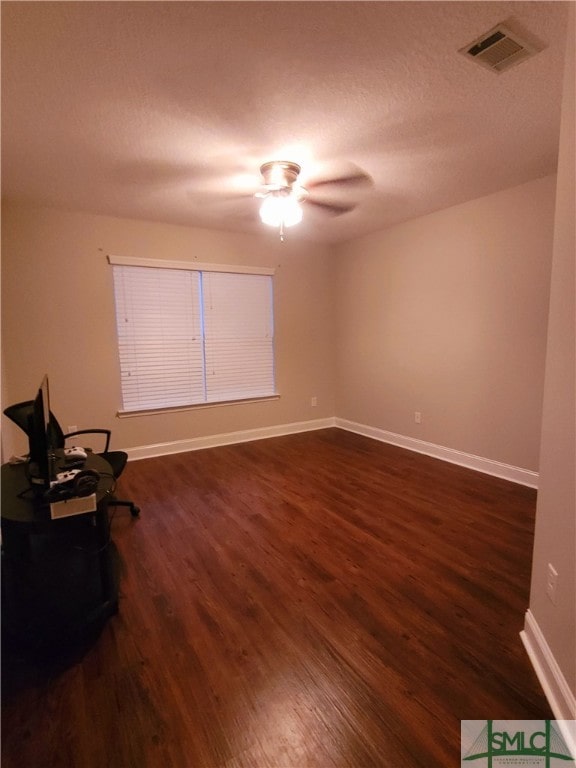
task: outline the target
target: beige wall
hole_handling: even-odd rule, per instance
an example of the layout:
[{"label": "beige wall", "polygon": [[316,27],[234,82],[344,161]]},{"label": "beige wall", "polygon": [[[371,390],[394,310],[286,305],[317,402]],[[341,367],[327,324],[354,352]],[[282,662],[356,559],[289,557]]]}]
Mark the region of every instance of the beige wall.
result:
[{"label": "beige wall", "polygon": [[[116,447],[129,448],[334,416],[537,471],[554,205],[555,178],[549,177],[427,216],[334,249],[290,240],[280,243],[273,235],[239,235],[24,206],[3,206],[3,320],[4,404],[31,397],[44,371],[50,374],[53,408],[64,425],[113,427]],[[120,419],[114,416],[121,404],[111,276],[105,254],[276,266],[275,298],[278,401]],[[20,434],[4,420],[4,456],[25,448]],[[422,412],[422,425],[414,424],[414,411]],[[318,408],[310,407],[310,397],[318,397]]]},{"label": "beige wall", "polygon": [[[554,206],[555,178],[551,176],[423,217],[339,247],[337,291],[338,317],[336,414],[341,418],[530,470],[538,470],[538,460]],[[422,424],[414,422],[414,411],[422,412]]]},{"label": "beige wall", "polygon": [[[574,42],[575,10],[572,6],[568,38],[562,117],[553,259],[540,464],[540,476],[531,590],[530,609],[572,693],[576,698],[576,446],[575,379],[576,357],[575,257],[576,249],[575,214],[576,207],[575,180],[575,46]],[[553,605],[546,593],[548,563],[552,564],[558,573],[557,604]],[[570,716],[576,719],[576,710]]]},{"label": "beige wall", "polygon": [[[52,407],[63,425],[112,427],[115,448],[128,448],[320,418],[334,415],[334,338],[333,261],[327,247],[300,243],[289,238],[283,243],[271,232],[261,236],[239,235],[24,206],[4,206],[2,221],[2,289],[3,303],[2,346],[4,369],[3,405],[32,398],[44,372],[49,373]],[[277,387],[282,397],[276,401],[199,409],[119,420],[115,415],[121,405],[111,270],[105,258],[107,254],[275,267],[275,338]],[[3,417],[4,457],[23,450],[26,445],[18,430]],[[318,407],[310,407],[311,396],[318,397]]]}]

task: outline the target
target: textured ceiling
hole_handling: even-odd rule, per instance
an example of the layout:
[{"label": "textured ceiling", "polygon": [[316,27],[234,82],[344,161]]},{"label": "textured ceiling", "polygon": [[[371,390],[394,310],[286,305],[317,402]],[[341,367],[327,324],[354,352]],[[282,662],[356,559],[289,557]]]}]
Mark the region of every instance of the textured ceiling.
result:
[{"label": "textured ceiling", "polygon": [[[3,2],[2,7],[2,193],[5,198],[118,216],[237,231],[271,231],[256,219],[258,200],[237,194],[257,191],[260,163],[273,159],[295,160],[302,163],[301,180],[336,176],[358,166],[372,177],[374,185],[321,186],[316,193],[328,202],[359,202],[356,210],[334,218],[308,206],[303,222],[289,236],[327,242],[342,241],[556,171],[566,2]],[[497,76],[463,57],[457,50],[506,19],[514,30],[524,31],[546,48],[538,55]]]}]

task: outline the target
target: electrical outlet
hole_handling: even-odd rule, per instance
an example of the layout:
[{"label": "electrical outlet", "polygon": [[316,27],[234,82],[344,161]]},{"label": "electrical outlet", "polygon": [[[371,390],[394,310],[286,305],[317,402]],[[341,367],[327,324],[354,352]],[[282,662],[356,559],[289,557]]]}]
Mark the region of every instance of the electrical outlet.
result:
[{"label": "electrical outlet", "polygon": [[421,412],[415,411],[414,414],[414,419],[415,423],[420,424],[422,419],[422,417]]},{"label": "electrical outlet", "polygon": [[558,573],[554,567],[549,562],[547,572],[547,579],[546,592],[549,598],[555,606],[557,602],[557,593],[558,577]]},{"label": "electrical outlet", "polygon": [[68,433],[76,432],[78,429],[79,428],[75,425],[71,425],[73,426],[68,426],[67,429]]},{"label": "electrical outlet", "polygon": [[316,396],[312,396],[311,399],[310,403],[312,407],[316,407],[317,405],[317,398]]}]

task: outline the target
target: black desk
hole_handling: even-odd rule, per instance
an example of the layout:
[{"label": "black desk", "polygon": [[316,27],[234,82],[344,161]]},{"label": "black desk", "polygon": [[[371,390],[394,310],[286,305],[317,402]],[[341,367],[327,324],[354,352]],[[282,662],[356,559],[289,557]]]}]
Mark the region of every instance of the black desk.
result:
[{"label": "black desk", "polygon": [[52,521],[49,507],[31,493],[24,493],[29,486],[24,465],[3,465],[1,469],[1,491],[3,626],[8,637],[24,648],[40,649],[71,641],[77,635],[100,623],[118,610],[118,596],[114,565],[114,548],[110,540],[107,499],[114,483],[111,468],[105,459],[89,453],[84,468],[96,470],[100,475],[96,496],[97,511]]}]

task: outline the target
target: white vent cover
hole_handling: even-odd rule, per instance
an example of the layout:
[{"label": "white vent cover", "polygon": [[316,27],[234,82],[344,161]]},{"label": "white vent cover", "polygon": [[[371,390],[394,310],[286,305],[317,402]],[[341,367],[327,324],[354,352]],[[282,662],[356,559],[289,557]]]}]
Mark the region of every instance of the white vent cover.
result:
[{"label": "white vent cover", "polygon": [[499,24],[463,48],[458,51],[487,69],[497,73],[500,73],[508,69],[539,52],[540,48],[528,42],[503,24]]}]

